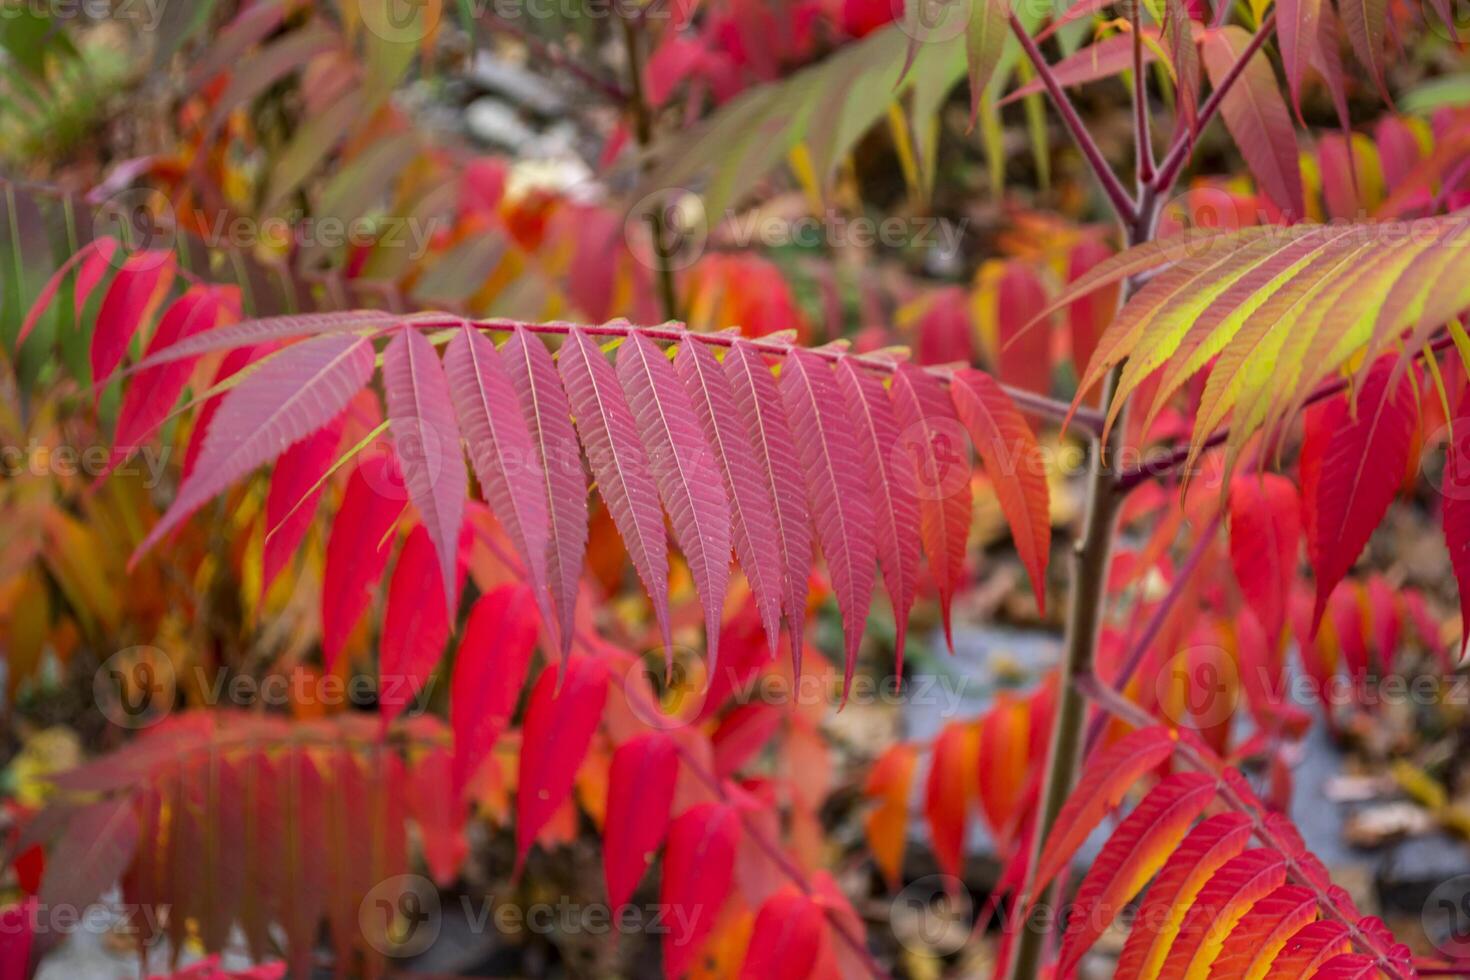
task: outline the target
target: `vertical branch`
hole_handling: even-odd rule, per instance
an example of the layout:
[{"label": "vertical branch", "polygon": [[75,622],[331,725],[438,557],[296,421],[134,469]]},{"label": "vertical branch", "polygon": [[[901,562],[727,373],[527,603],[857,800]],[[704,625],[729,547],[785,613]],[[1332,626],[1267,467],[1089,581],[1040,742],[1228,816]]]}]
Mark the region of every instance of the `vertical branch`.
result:
[{"label": "vertical branch", "polygon": [[[646,150],[653,141],[653,116],[644,88],[639,29],[632,19],[623,16],[621,20],[627,56],[629,76],[629,106],[633,119],[635,141],[641,150]],[[662,314],[666,321],[678,318],[675,284],[662,213],[657,207],[652,207],[648,215]]]}]

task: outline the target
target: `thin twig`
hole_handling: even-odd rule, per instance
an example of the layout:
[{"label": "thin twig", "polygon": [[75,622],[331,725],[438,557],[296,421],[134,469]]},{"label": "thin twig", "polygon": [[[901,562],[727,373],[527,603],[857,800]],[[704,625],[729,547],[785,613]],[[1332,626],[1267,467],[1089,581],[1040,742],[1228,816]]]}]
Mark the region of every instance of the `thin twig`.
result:
[{"label": "thin twig", "polygon": [[[635,141],[641,151],[647,151],[653,142],[653,113],[644,89],[641,50],[640,25],[625,17],[621,20],[628,63],[629,80],[631,88],[627,103],[633,118]],[[663,317],[674,320],[678,315],[675,281],[668,243],[665,239],[664,213],[656,204],[648,210],[647,218],[652,239],[654,265]],[[645,162],[644,173],[648,172],[649,164]]]},{"label": "thin twig", "polygon": [[1034,40],[1013,11],[1009,15],[1011,29],[1047,90],[1072,139],[1083,154],[1119,219],[1126,226],[1136,222],[1138,214],[1137,204],[1127,192],[1107,161]]},{"label": "thin twig", "polygon": [[1147,95],[1147,81],[1139,19],[1139,3],[1135,0],[1130,5],[1133,58],[1133,76],[1134,130],[1137,181],[1141,189],[1152,181],[1156,171],[1156,164],[1152,142]]}]

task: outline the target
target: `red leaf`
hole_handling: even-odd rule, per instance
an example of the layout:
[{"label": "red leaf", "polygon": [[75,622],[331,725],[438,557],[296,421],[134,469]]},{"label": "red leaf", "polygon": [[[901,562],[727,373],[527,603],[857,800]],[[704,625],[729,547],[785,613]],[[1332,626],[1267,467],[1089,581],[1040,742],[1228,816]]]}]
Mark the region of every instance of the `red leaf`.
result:
[{"label": "red leaf", "polygon": [[1315,480],[1311,508],[1319,553],[1312,556],[1318,583],[1312,629],[1319,623],[1328,598],[1358,557],[1375,527],[1382,519],[1403,480],[1418,418],[1413,381],[1409,375],[1402,376],[1392,390],[1388,386],[1398,357],[1388,354],[1372,366],[1356,397],[1356,416],[1333,430],[1323,453],[1320,475]]},{"label": "red leaf", "polygon": [[1268,642],[1274,645],[1280,638],[1286,614],[1286,602],[1295,579],[1301,535],[1300,503],[1295,487],[1288,478],[1274,474],[1240,474],[1231,481],[1229,493],[1231,562],[1238,584],[1265,633]]},{"label": "red leaf", "polygon": [[[624,340],[617,355],[617,373],[651,462],[654,480],[667,510],[675,539],[684,555],[703,606],[710,671],[714,670],[718,660],[718,638],[731,554],[730,509],[717,466],[686,391],[664,352],[648,338],[636,333]],[[672,663],[672,650],[666,651],[667,663]]]},{"label": "red leaf", "polygon": [[924,811],[929,825],[933,851],[941,871],[957,880],[961,876],[964,853],[964,844],[971,800],[976,751],[978,747],[977,730],[972,723],[952,722],[946,725],[934,742],[926,784]]},{"label": "red leaf", "polygon": [[1149,888],[1135,919],[1137,923],[1149,923],[1149,928],[1134,928],[1130,933],[1118,961],[1116,976],[1121,977],[1155,976],[1176,936],[1184,917],[1201,889],[1217,869],[1244,850],[1253,829],[1251,819],[1243,813],[1231,812],[1210,817],[1198,824],[1169,858]]},{"label": "red leaf", "polygon": [[443,651],[451,630],[447,610],[431,597],[434,590],[442,591],[435,562],[435,547],[422,524],[414,526],[402,549],[390,583],[381,639],[378,700],[382,718],[385,725],[402,712],[422,689]]},{"label": "red leaf", "polygon": [[1071,860],[1077,849],[1101,820],[1142,776],[1169,758],[1174,751],[1177,736],[1165,727],[1155,726],[1131,732],[1118,741],[1095,752],[1083,766],[1081,778],[1056,817],[1040,858],[1029,891],[1037,896]]},{"label": "red leaf", "polygon": [[714,755],[715,774],[722,779],[732,776],[764,747],[780,727],[785,717],[782,710],[773,705],[760,702],[738,705],[725,716],[711,738]]},{"label": "red leaf", "polygon": [[1231,980],[1235,978],[1260,975],[1294,933],[1317,917],[1316,895],[1309,889],[1294,885],[1283,885],[1255,903],[1230,932],[1211,966],[1209,980]]},{"label": "red leaf", "polygon": [[597,487],[651,600],[666,650],[673,645],[669,617],[667,541],[663,515],[648,456],[639,440],[638,426],[618,381],[617,373],[593,340],[581,330],[573,326],[560,351],[556,362]]},{"label": "red leaf", "polygon": [[157,307],[172,285],[175,274],[176,261],[173,253],[150,250],[136,253],[126,260],[109,286],[98,312],[91,343],[91,363],[94,382],[99,385],[109,378],[122,360],[132,339]]},{"label": "red leaf", "polygon": [[118,243],[116,239],[104,237],[91,241],[66,260],[47,282],[29,310],[16,339],[16,349],[20,347],[53,301],[63,280],[77,265],[81,265],[74,288],[74,306],[78,315],[116,252]]},{"label": "red leaf", "polygon": [[1283,0],[1278,9],[1277,28],[1279,44],[1292,103],[1301,118],[1300,88],[1303,76],[1318,42],[1322,0]]},{"label": "red leaf", "polygon": [[736,555],[754,596],[773,655],[778,643],[783,598],[782,565],[776,515],[769,490],[749,434],[742,420],[732,382],[706,345],[695,341],[681,344],[674,366],[684,383],[720,470],[731,509],[732,533]]},{"label": "red leaf", "polygon": [[527,330],[517,327],[501,351],[532,441],[539,453],[548,517],[547,573],[556,619],[546,625],[554,629],[564,657],[569,654],[574,632],[575,608],[583,559],[586,551],[588,518],[585,477],[582,470],[580,450],[571,420],[571,409],[551,357],[544,345]]},{"label": "red leaf", "polygon": [[18,904],[12,904],[0,910],[0,933],[8,937],[7,941],[0,949],[0,980],[26,980],[31,974],[32,949],[34,944],[34,926],[38,913],[38,899],[34,896],[27,896]]},{"label": "red leaf", "polygon": [[854,425],[843,407],[842,395],[824,358],[796,348],[786,356],[780,377],[780,389],[805,477],[808,502],[842,616],[845,644],[844,701],[850,688],[858,650],[870,607],[877,553],[873,536],[874,518],[867,479],[857,447],[850,437]]},{"label": "red leaf", "polygon": [[463,524],[467,477],[458,427],[445,373],[434,348],[417,328],[405,327],[390,341],[383,355],[383,378],[390,427],[410,498],[419,512],[438,557],[441,584],[445,595],[446,617],[453,617],[457,596],[456,562],[458,541]]},{"label": "red leaf", "polygon": [[403,509],[402,503],[383,494],[380,488],[396,485],[398,480],[396,460],[389,456],[374,456],[362,461],[349,479],[329,536],[325,557],[321,603],[324,667],[330,673],[349,636],[370,604],[373,590],[386,569],[393,542],[392,532]]},{"label": "red leaf", "polygon": [[665,932],[662,943],[664,974],[667,980],[676,980],[686,973],[712,929],[731,889],[735,854],[740,835],[739,817],[733,808],[722,803],[708,802],[693,806],[673,821],[669,829],[662,870],[660,901],[669,921],[681,925]]},{"label": "red leaf", "polygon": [[826,918],[823,908],[793,885],[787,885],[764,902],[757,914],[740,974],[741,980],[807,980],[814,975],[825,936]]},{"label": "red leaf", "polygon": [[[493,342],[470,325],[451,339],[444,354],[444,364],[460,425],[482,493],[521,556],[542,620],[555,637],[558,625],[552,614],[548,576],[549,523],[546,476],[505,363]],[[560,459],[560,465],[574,465],[576,460]]]},{"label": "red leaf", "polygon": [[1048,393],[1051,386],[1051,323],[1047,321],[1031,326],[1033,320],[1042,314],[1047,307],[1047,297],[1042,283],[1030,266],[1017,262],[1012,262],[1007,265],[996,286],[996,314],[998,330],[997,374],[1006,382],[1027,391],[1042,394]]},{"label": "red leaf", "polygon": [[266,536],[263,547],[261,595],[265,594],[279,573],[292,558],[309,529],[320,499],[326,487],[325,477],[337,459],[337,452],[346,417],[344,413],[313,435],[289,448],[280,458],[272,472],[265,513]]},{"label": "red leaf", "polygon": [[608,776],[607,808],[604,823],[604,871],[610,908],[616,913],[629,901],[668,832],[675,787],[679,771],[679,761],[675,744],[666,733],[649,731],[626,742],[613,753]]},{"label": "red leaf", "polygon": [[1290,938],[1270,966],[1265,976],[1266,980],[1304,980],[1315,975],[1317,969],[1337,956],[1349,952],[1351,948],[1347,926],[1338,921],[1322,920],[1305,925]]},{"label": "red leaf", "polygon": [[[1441,519],[1443,535],[1447,546],[1460,597],[1462,628],[1459,659],[1463,659],[1467,643],[1470,639],[1470,391],[1460,403],[1451,437],[1447,442],[1446,457],[1440,490],[1444,498]],[[1438,650],[1438,635],[1423,636],[1424,643]]]},{"label": "red leaf", "polygon": [[1393,103],[1385,84],[1384,48],[1387,35],[1388,5],[1386,0],[1343,0],[1337,6],[1356,57],[1361,64],[1367,68],[1385,102]]},{"label": "red leaf", "polygon": [[777,385],[761,354],[747,343],[736,341],[730,348],[723,365],[732,388],[740,416],[754,448],[758,475],[771,496],[781,565],[782,605],[785,613],[798,675],[806,613],[807,581],[812,558],[811,528],[800,462]]},{"label": "red leaf", "polygon": [[939,595],[946,640],[953,650],[950,609],[954,593],[962,584],[964,563],[973,511],[969,458],[950,398],[936,376],[910,364],[900,364],[894,375],[891,392],[902,434],[888,444],[900,457],[889,465],[916,467],[911,479],[895,488],[898,494],[911,489],[917,497],[920,536]]},{"label": "red leaf", "polygon": [[1125,906],[1155,874],[1184,837],[1188,828],[1215,796],[1215,779],[1204,773],[1182,773],[1169,776],[1153,789],[1121,822],[1090,867],[1078,891],[1073,912],[1063,938],[1058,970],[1066,976]]},{"label": "red leaf", "polygon": [[600,722],[607,688],[607,670],[600,660],[579,656],[565,660],[559,691],[556,666],[545,667],[532,690],[523,722],[517,789],[517,872],[522,866],[533,840],[570,795],[577,772]]},{"label": "red leaf", "polygon": [[[182,360],[138,372],[124,389],[114,437],[114,460],[136,447],[153,433],[167,418],[188,382],[193,366],[193,360]],[[223,289],[205,286],[193,286],[166,309],[147,347],[147,353],[151,354],[183,338],[212,329],[222,317],[238,315],[238,296],[227,297]]]},{"label": "red leaf", "polygon": [[464,837],[465,815],[463,797],[453,786],[451,753],[443,747],[435,746],[414,759],[407,771],[406,802],[408,810],[419,829],[425,863],[434,881],[443,888],[452,884],[468,851],[468,844]]},{"label": "red leaf", "polygon": [[453,785],[458,795],[478,770],[509,723],[528,672],[539,630],[535,600],[527,586],[505,584],[480,597],[472,607],[456,654],[449,698],[450,722],[454,740]]},{"label": "red leaf", "polygon": [[1158,977],[1174,980],[1197,976],[1210,966],[1228,934],[1251,907],[1286,882],[1286,856],[1266,848],[1258,848],[1240,853],[1220,867],[1199,891],[1185,916]]},{"label": "red leaf", "polygon": [[[1264,52],[1257,51],[1221,101],[1220,112],[1226,126],[1262,191],[1288,218],[1299,219],[1305,215],[1297,142],[1289,113],[1277,87],[1276,76]],[[1228,25],[1205,33],[1202,54],[1212,84],[1219,86],[1249,45],[1251,35],[1240,27]]]},{"label": "red leaf", "polygon": [[[916,475],[900,445],[898,421],[892,401],[879,378],[844,357],[837,370],[849,414],[858,421],[857,438],[868,472],[872,474],[876,522],[874,527],[878,557],[895,619],[895,675],[901,677],[908,622],[917,589],[920,541]],[[964,537],[958,543],[959,559],[963,563]]]},{"label": "red leaf", "polygon": [[225,395],[205,437],[196,467],[183,483],[172,505],[134,552],[130,565],[202,504],[257,467],[276,458],[284,450],[319,429],[341,412],[372,376],[375,358],[371,342],[363,337],[337,336],[310,339],[283,351],[259,365]]},{"label": "red leaf", "polygon": [[1009,396],[991,376],[971,368],[955,374],[950,388],[956,411],[980,455],[1011,530],[1019,556],[1029,574],[1039,609],[1045,609],[1046,574],[1051,538],[1049,487],[1034,435]]}]

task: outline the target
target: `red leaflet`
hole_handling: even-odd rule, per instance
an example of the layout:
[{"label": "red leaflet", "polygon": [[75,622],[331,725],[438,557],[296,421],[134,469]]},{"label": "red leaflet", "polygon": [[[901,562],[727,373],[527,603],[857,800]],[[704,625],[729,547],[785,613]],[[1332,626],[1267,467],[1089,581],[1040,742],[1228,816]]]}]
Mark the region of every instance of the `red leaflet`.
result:
[{"label": "red leaflet", "polygon": [[538,635],[537,605],[530,589],[520,585],[503,585],[480,597],[472,607],[455,658],[449,701],[450,722],[454,737],[453,784],[456,794],[461,794],[509,723],[527,674]]},{"label": "red leaflet", "polygon": [[204,440],[196,468],[186,477],[172,505],[135,551],[130,564],[201,505],[259,465],[271,461],[292,444],[308,436],[340,413],[372,375],[375,357],[371,342],[364,337],[328,336],[304,341],[259,364],[248,376],[226,394]]},{"label": "red leaflet", "polygon": [[1230,555],[1237,582],[1263,628],[1268,642],[1272,644],[1279,640],[1286,615],[1286,602],[1295,578],[1301,534],[1300,503],[1295,487],[1288,478],[1274,474],[1240,474],[1232,479],[1229,492],[1230,530]]},{"label": "red leaflet", "polygon": [[877,553],[873,535],[874,519],[869,487],[857,446],[848,436],[853,427],[831,369],[820,356],[795,348],[786,357],[780,377],[780,389],[805,477],[807,498],[842,616],[846,650],[843,698],[847,697],[870,604]]},{"label": "red leaflet", "polygon": [[63,280],[80,262],[81,266],[74,288],[74,306],[78,315],[90,294],[100,280],[116,251],[118,244],[117,240],[109,237],[102,237],[88,243],[66,260],[47,282],[29,310],[17,336],[16,347],[20,347],[53,301]]},{"label": "red leaflet", "polygon": [[[1441,523],[1459,593],[1462,622],[1462,637],[1460,647],[1460,659],[1464,658],[1466,645],[1470,640],[1470,392],[1466,393],[1456,413],[1452,434],[1448,441],[1441,487],[1443,498]],[[1424,643],[1438,650],[1438,635],[1424,636]]]},{"label": "red leaflet", "polygon": [[773,657],[778,643],[783,592],[781,552],[771,494],[748,432],[742,421],[731,381],[707,346],[696,341],[681,344],[674,367],[684,383],[710,447],[714,450],[731,508],[732,532],[736,556],[754,595]]},{"label": "red leaflet", "polygon": [[127,259],[110,284],[98,312],[91,345],[91,363],[94,382],[99,385],[110,377],[126,353],[131,340],[152,315],[172,285],[175,274],[176,262],[174,253],[148,250],[137,253]]},{"label": "red leaflet", "polygon": [[974,330],[969,309],[970,297],[966,290],[958,287],[947,287],[936,292],[916,324],[917,340],[915,346],[916,361],[921,364],[968,364],[974,361]]},{"label": "red leaflet", "polygon": [[1210,969],[1209,980],[1233,980],[1237,978],[1261,975],[1293,934],[1317,917],[1317,905],[1314,893],[1309,889],[1293,885],[1283,885],[1259,900],[1238,922],[1225,940]]},{"label": "red leaflet", "polygon": [[1215,795],[1215,779],[1204,773],[1185,773],[1168,776],[1138,804],[1120,824],[1090,868],[1079,889],[1062,944],[1058,973],[1067,976],[1084,954],[1176,849],[1186,832]]},{"label": "red leaflet", "polygon": [[418,329],[406,326],[390,341],[383,355],[383,379],[390,427],[410,498],[419,512],[438,557],[441,586],[445,595],[446,617],[452,617],[457,599],[456,555],[463,520],[467,478],[459,434],[445,373],[434,348]]},{"label": "red leaflet", "polygon": [[[868,471],[876,477],[872,482],[876,522],[874,527],[878,557],[895,619],[895,675],[901,677],[908,622],[917,587],[920,542],[916,471],[899,439],[899,427],[893,403],[879,378],[845,358],[836,369],[849,415],[858,422],[857,439]],[[965,540],[963,535],[954,544],[962,565]],[[968,477],[966,473],[966,492],[968,497]]]},{"label": "red leaflet", "polygon": [[1330,433],[1308,505],[1310,516],[1306,526],[1317,536],[1314,566],[1318,581],[1312,629],[1320,622],[1329,595],[1355,562],[1375,527],[1380,523],[1402,481],[1418,419],[1413,379],[1406,373],[1391,390],[1388,385],[1398,356],[1386,355],[1372,366],[1356,397],[1356,414]]},{"label": "red leaflet", "polygon": [[349,479],[329,536],[325,557],[321,602],[323,657],[325,670],[330,673],[349,636],[370,604],[373,590],[383,574],[393,545],[392,532],[403,509],[402,502],[384,495],[381,488],[399,485],[396,460],[389,456],[374,456],[362,461]]},{"label": "red leaflet", "polygon": [[[1079,378],[1084,375],[1101,335],[1118,310],[1118,286],[1111,286],[1087,294],[1069,303],[1067,310],[1074,368]],[[1097,238],[1088,238],[1078,243],[1072,250],[1068,259],[1068,283],[1074,283],[1113,254],[1113,250]]]},{"label": "red leaflet", "polygon": [[1138,779],[1170,757],[1174,751],[1177,735],[1162,726],[1153,726],[1131,732],[1118,741],[1095,752],[1083,766],[1081,778],[1058,814],[1048,837],[1029,889],[1032,895],[1038,895],[1072,858],[1081,843]]},{"label": "red leaflet", "polygon": [[1356,58],[1369,72],[1385,102],[1393,104],[1384,80],[1385,73],[1384,52],[1387,35],[1387,21],[1388,5],[1386,0],[1343,0],[1338,7]]},{"label": "red leaflet", "polygon": [[578,328],[572,328],[556,359],[563,384],[574,414],[577,428],[598,488],[633,563],[649,595],[666,650],[673,646],[669,618],[667,542],[663,515],[648,456],[639,440],[638,427],[618,382],[617,373],[593,340]]},{"label": "red leaflet", "polygon": [[9,905],[0,911],[0,929],[9,938],[0,950],[0,980],[26,980],[31,974],[31,961],[34,942],[34,924],[38,917],[38,899],[33,895],[24,898],[20,903]]},{"label": "red leaflet", "polygon": [[826,934],[826,920],[823,908],[793,885],[787,885],[766,900],[757,913],[750,940],[740,973],[741,980],[806,980],[813,976]]},{"label": "red leaflet", "polygon": [[1274,960],[1265,976],[1265,980],[1305,980],[1316,975],[1316,971],[1329,961],[1340,955],[1349,953],[1351,949],[1347,926],[1337,921],[1323,920],[1305,925],[1291,937]]},{"label": "red leaflet", "polygon": [[[151,435],[166,419],[188,382],[194,363],[192,359],[184,359],[139,372],[124,389],[114,439],[114,460],[125,454]],[[235,290],[205,286],[193,286],[166,309],[145,353],[151,354],[187,337],[213,328],[222,317],[238,317],[239,294]]]},{"label": "red leaflet", "polygon": [[437,745],[414,759],[408,768],[406,801],[409,812],[419,829],[425,862],[434,881],[443,888],[452,884],[468,851],[468,844],[464,837],[465,817],[463,797],[453,784],[451,752]]},{"label": "red leaflet", "polygon": [[570,653],[574,630],[575,608],[583,558],[586,552],[588,517],[585,480],[576,435],[572,426],[570,405],[560,382],[554,362],[542,342],[524,329],[516,328],[501,351],[511,382],[516,391],[532,443],[538,451],[548,515],[547,573],[556,619],[547,625],[553,629],[565,658]]},{"label": "red leaflet", "polygon": [[737,706],[725,716],[711,738],[714,755],[715,774],[721,778],[731,777],[766,745],[781,726],[786,714],[774,705],[757,702]]},{"label": "red leaflet", "polygon": [[294,555],[309,529],[326,484],[325,478],[338,458],[337,453],[346,417],[345,412],[313,435],[289,448],[280,458],[272,472],[265,513],[266,534],[263,549],[261,595],[265,594],[276,577]]},{"label": "red leaflet", "polygon": [[[223,399],[223,394],[217,394],[208,398],[201,407],[189,435],[182,468],[182,478],[187,480],[197,464],[199,455],[212,423]],[[266,346],[235,348],[224,355],[213,377],[211,389],[218,386],[253,363],[262,359],[274,349]]]},{"label": "red leaflet", "polygon": [[798,676],[806,613],[807,580],[812,558],[811,528],[800,462],[778,388],[762,355],[747,343],[735,341],[722,363],[730,382],[740,416],[756,452],[756,471],[771,498],[781,565],[782,603],[787,621]]},{"label": "red leaflet", "polygon": [[713,927],[731,889],[735,854],[740,835],[739,817],[734,808],[723,803],[707,802],[693,806],[673,821],[669,829],[662,870],[660,901],[671,926],[662,939],[664,975],[669,980],[677,980],[686,973]]},{"label": "red leaflet", "polygon": [[1237,855],[1220,867],[1200,890],[1185,916],[1158,977],[1175,980],[1201,975],[1211,965],[1225,938],[1252,905],[1284,884],[1286,877],[1286,863],[1284,855],[1265,848],[1257,848]]},{"label": "red leaflet", "polygon": [[378,703],[384,725],[390,722],[408,706],[423,688],[449,637],[451,628],[447,610],[433,598],[434,591],[443,592],[436,563],[435,547],[424,525],[415,525],[402,548],[390,584],[380,646]]},{"label": "red leaflet", "polygon": [[[1219,109],[1226,126],[1261,189],[1282,213],[1294,219],[1301,219],[1305,214],[1297,143],[1289,112],[1279,92],[1275,74],[1264,52],[1256,51],[1235,83],[1227,90]],[[1204,34],[1202,56],[1212,84],[1218,86],[1248,47],[1251,35],[1240,27],[1228,25]]]},{"label": "red leaflet", "polygon": [[[962,583],[965,554],[973,511],[968,453],[949,396],[937,377],[910,364],[900,364],[894,375],[891,392],[900,431],[888,452],[900,454],[890,465],[915,467],[914,479],[906,485],[916,491],[921,538],[938,591],[947,643],[953,649],[950,610],[953,595]],[[898,493],[907,488],[900,483]]]},{"label": "red leaflet", "polygon": [[668,734],[655,731],[640,735],[621,745],[613,755],[608,776],[607,808],[604,823],[604,871],[610,908],[618,913],[630,898],[664,840],[669,824],[679,762],[676,746]]},{"label": "red leaflet", "polygon": [[1047,307],[1046,292],[1036,273],[1028,266],[1019,262],[1010,262],[996,286],[996,314],[998,329],[997,374],[1007,383],[1037,394],[1047,394],[1051,387],[1051,332],[1045,323],[1026,329]]},{"label": "red leaflet", "polygon": [[130,798],[120,795],[87,805],[76,811],[70,818],[57,844],[48,856],[46,872],[42,880],[38,897],[43,908],[84,909],[98,899],[120,876],[131,861],[139,840],[139,824]]},{"label": "red leaflet", "polygon": [[1300,92],[1302,80],[1317,43],[1322,4],[1322,0],[1283,0],[1278,9],[1277,28],[1279,44],[1292,103],[1300,120],[1301,116]]},{"label": "red leaflet", "polygon": [[889,887],[896,890],[901,882],[903,857],[907,838],[910,792],[917,763],[917,749],[913,744],[900,742],[887,749],[874,763],[869,772],[863,792],[866,797],[879,800],[879,804],[867,814],[864,824],[868,845],[877,866]]},{"label": "red leaflet", "polygon": [[936,861],[945,874],[958,879],[962,872],[965,836],[973,790],[976,751],[978,747],[978,730],[973,723],[952,722],[946,725],[934,742],[926,785],[924,808]]},{"label": "red leaflet", "polygon": [[[721,475],[684,387],[664,352],[640,333],[625,339],[617,355],[617,373],[650,459],[653,477],[668,513],[676,541],[684,555],[703,606],[710,670],[717,666],[720,623],[730,564],[730,506],[723,488]],[[672,664],[672,650],[667,650],[667,663]]]},{"label": "red leaflet", "polygon": [[1044,467],[1033,433],[1010,398],[995,380],[979,370],[967,369],[956,373],[949,388],[959,420],[963,423],[981,457],[1013,536],[1017,550],[1031,580],[1039,608],[1044,612],[1047,570],[1051,538],[1049,490]]},{"label": "red leaflet", "polygon": [[1355,953],[1341,953],[1326,962],[1311,975],[1314,980],[1368,980],[1381,976],[1376,959],[1366,955]]},{"label": "red leaflet", "polygon": [[1136,917],[1137,925],[1130,933],[1118,961],[1116,976],[1120,979],[1156,975],[1176,936],[1186,914],[1199,892],[1217,869],[1243,851],[1253,829],[1251,819],[1237,811],[1211,817],[1198,824],[1169,858],[1148,891]]},{"label": "red leaflet", "polygon": [[546,475],[520,407],[520,401],[502,359],[493,342],[471,326],[451,338],[444,355],[444,367],[472,465],[486,499],[523,560],[542,619],[555,637],[557,625],[551,611],[547,566],[549,537]]},{"label": "red leaflet", "polygon": [[607,688],[607,671],[601,660],[579,656],[566,659],[558,692],[558,667],[548,666],[542,672],[531,693],[522,727],[522,747],[519,759],[517,799],[517,874],[533,841],[570,794],[578,770],[600,722]]}]

